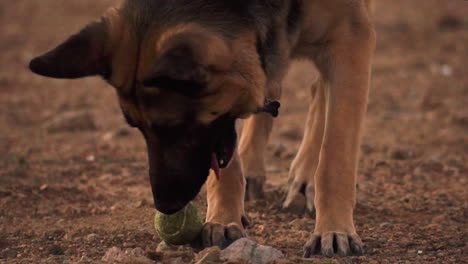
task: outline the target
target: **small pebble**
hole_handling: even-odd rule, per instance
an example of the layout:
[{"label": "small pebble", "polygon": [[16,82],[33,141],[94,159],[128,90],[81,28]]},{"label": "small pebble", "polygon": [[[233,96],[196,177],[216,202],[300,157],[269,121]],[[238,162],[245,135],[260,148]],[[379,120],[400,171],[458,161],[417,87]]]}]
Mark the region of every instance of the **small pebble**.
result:
[{"label": "small pebble", "polygon": [[94,119],[91,113],[87,111],[79,111],[73,112],[64,113],[47,122],[43,125],[46,130],[50,133],[70,132],[83,131],[93,131],[97,129]]},{"label": "small pebble", "polygon": [[221,257],[229,261],[237,261],[242,260],[248,263],[257,264],[267,264],[280,259],[284,257],[282,252],[272,247],[260,245],[256,243],[256,242],[246,238],[243,238],[236,241],[227,248],[221,252]]},{"label": "small pebble", "polygon": [[86,240],[90,242],[97,240],[98,236],[97,234],[88,234],[90,235],[86,236]]},{"label": "small pebble", "polygon": [[53,245],[48,248],[48,250],[49,254],[54,255],[62,255],[64,254],[64,250],[59,246],[57,245]]},{"label": "small pebble", "polygon": [[389,222],[385,222],[381,224],[380,223],[380,228],[390,228],[394,225],[393,224]]},{"label": "small pebble", "polygon": [[165,241],[162,241],[157,247],[156,252],[161,253],[168,251],[173,251],[177,250],[177,247],[167,244]]},{"label": "small pebble", "polygon": [[146,257],[156,262],[159,262],[163,260],[164,258],[164,254],[159,252],[147,252],[146,255]]}]

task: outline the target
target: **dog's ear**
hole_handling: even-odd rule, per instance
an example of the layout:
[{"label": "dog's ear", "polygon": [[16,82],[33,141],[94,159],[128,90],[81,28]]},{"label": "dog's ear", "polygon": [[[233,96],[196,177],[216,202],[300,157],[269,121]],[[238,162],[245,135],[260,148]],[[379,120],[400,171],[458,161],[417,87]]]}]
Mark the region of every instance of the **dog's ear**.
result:
[{"label": "dog's ear", "polygon": [[177,92],[181,93],[188,96],[198,96],[207,85],[209,80],[209,71],[208,67],[202,64],[202,59],[197,56],[196,51],[189,43],[181,43],[164,52],[158,60],[155,68],[152,74],[143,81],[144,86],[150,86]]},{"label": "dog's ear", "polygon": [[62,78],[73,79],[87,76],[100,75],[106,78],[110,76],[110,61],[107,50],[109,35],[104,22],[97,22],[89,25],[80,32],[72,36],[66,41],[51,51],[41,56],[34,58],[30,63],[29,67],[33,73],[54,78]]}]

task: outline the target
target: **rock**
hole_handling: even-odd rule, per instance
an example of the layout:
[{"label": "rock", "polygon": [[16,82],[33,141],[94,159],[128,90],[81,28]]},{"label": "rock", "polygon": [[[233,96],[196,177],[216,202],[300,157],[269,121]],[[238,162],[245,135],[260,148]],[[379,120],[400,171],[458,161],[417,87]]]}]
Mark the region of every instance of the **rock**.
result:
[{"label": "rock", "polygon": [[267,246],[260,245],[255,242],[247,238],[243,238],[238,240],[232,244],[227,248],[221,252],[221,257],[228,261],[246,261],[253,264],[264,264],[269,263],[284,257],[284,255],[278,250],[274,248]]},{"label": "rock", "polygon": [[393,224],[389,222],[385,222],[380,224],[380,228],[390,228],[394,225]]},{"label": "rock", "polygon": [[164,258],[164,254],[159,252],[151,252],[151,251],[146,253],[146,257],[156,262],[159,262],[163,260]]},{"label": "rock", "polygon": [[441,65],[440,69],[440,73],[444,76],[448,77],[453,75],[454,70],[453,69],[450,65],[446,64],[442,65]]},{"label": "rock", "polygon": [[456,125],[458,125],[465,128],[468,128],[468,113],[456,113],[458,114],[454,114],[454,116],[452,118],[452,123]]},{"label": "rock", "polygon": [[125,263],[129,264],[133,263],[136,264],[140,264],[153,263],[151,259],[146,258],[144,250],[140,248],[128,249],[124,251],[116,247],[113,247],[108,250],[105,255],[102,259],[102,261],[112,263]]},{"label": "rock", "polygon": [[265,230],[265,225],[259,225],[257,228],[257,232],[255,233],[259,234],[263,234]]},{"label": "rock", "polygon": [[205,249],[198,254],[195,258],[195,263],[198,264],[207,264],[224,263],[221,259],[221,249],[218,247],[211,247]]},{"label": "rock", "polygon": [[53,245],[48,248],[48,250],[49,254],[59,256],[59,255],[63,255],[64,253],[64,249],[57,245]]},{"label": "rock", "polygon": [[102,261],[109,262],[120,262],[124,260],[124,252],[118,248],[117,247],[113,247],[108,250],[102,259]]},{"label": "rock", "polygon": [[145,251],[141,248],[137,247],[137,248],[130,249],[126,249],[125,251],[125,255],[127,256],[134,257],[144,257],[145,255]]},{"label": "rock", "polygon": [[93,242],[93,241],[97,240],[98,236],[97,234],[90,234],[86,236],[86,240],[89,242]]},{"label": "rock", "polygon": [[148,204],[146,200],[147,199],[143,199],[133,204],[133,207],[137,208],[141,208],[145,207]]},{"label": "rock", "polygon": [[93,117],[91,113],[87,111],[79,111],[77,112],[71,112],[65,113],[49,121],[44,124],[44,128],[50,133],[70,132],[81,131],[91,131],[96,130],[96,126]]},{"label": "rock", "polygon": [[121,204],[123,203],[118,203],[114,204],[114,205],[110,207],[110,211],[112,212],[116,212],[121,211],[125,209],[124,207],[125,206]]},{"label": "rock", "polygon": [[103,135],[102,135],[101,139],[106,142],[108,142],[112,141],[114,137],[114,133],[112,132],[108,132],[106,133]]},{"label": "rock", "polygon": [[117,138],[122,138],[127,137],[132,134],[131,133],[127,128],[122,128],[115,131],[108,132],[102,135],[101,139],[106,142],[110,142],[116,139]]},{"label": "rock", "polygon": [[85,160],[88,162],[92,163],[96,161],[96,159],[95,155],[91,155],[93,154],[86,156]]},{"label": "rock", "polygon": [[393,151],[391,155],[392,159],[397,160],[407,160],[413,158],[414,156],[413,152],[409,150],[398,149],[398,150]]},{"label": "rock", "polygon": [[176,258],[175,258],[168,261],[169,264],[186,264],[189,263],[185,261],[184,258],[180,257]]},{"label": "rock", "polygon": [[449,219],[448,215],[442,214],[434,217],[433,216],[431,223],[434,224],[445,224]]},{"label": "rock", "polygon": [[297,230],[303,230],[307,228],[307,224],[310,220],[307,218],[296,218],[296,219],[290,222],[289,221],[289,225],[293,228]]},{"label": "rock", "polygon": [[7,248],[6,250],[0,251],[0,259],[16,258],[19,253],[19,250],[17,249],[11,249]]},{"label": "rock", "polygon": [[58,229],[56,230],[52,230],[46,231],[44,235],[45,239],[52,241],[55,241],[60,240],[65,236],[66,232],[63,230]]},{"label": "rock", "polygon": [[174,246],[168,244],[164,241],[162,241],[157,247],[156,252],[161,253],[163,253],[169,251],[174,251],[178,249],[176,248],[178,247]]},{"label": "rock", "polygon": [[153,264],[155,263],[151,260],[147,258],[143,257],[129,257],[122,262],[124,264]]}]

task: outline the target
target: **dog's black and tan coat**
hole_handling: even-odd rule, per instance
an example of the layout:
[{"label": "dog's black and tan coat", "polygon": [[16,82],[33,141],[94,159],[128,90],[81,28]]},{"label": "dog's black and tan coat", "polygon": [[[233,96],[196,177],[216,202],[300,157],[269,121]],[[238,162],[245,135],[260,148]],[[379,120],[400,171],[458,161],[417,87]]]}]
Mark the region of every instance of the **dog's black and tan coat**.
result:
[{"label": "dog's black and tan coat", "polygon": [[[316,210],[316,223],[315,230],[305,248],[305,258],[320,252],[326,256],[361,254],[363,245],[355,229],[353,218],[361,128],[366,110],[375,37],[369,0],[127,0],[106,12],[100,21],[93,23],[50,52],[31,61],[30,67],[33,72],[55,78],[76,78],[99,75],[115,87],[122,110],[129,124],[139,129],[146,139],[150,164],[150,178],[156,208],[165,213],[173,213],[179,210],[197,195],[203,184],[207,183],[208,209],[206,223],[203,233],[204,246],[218,245],[223,247],[246,234],[241,220],[244,213],[244,199],[260,199],[265,178],[264,153],[273,121],[270,115],[261,112],[267,100],[280,100],[282,80],[292,59],[307,59],[314,62],[322,77],[312,88],[312,97],[304,140],[290,171],[291,183],[284,207],[288,207],[301,190],[305,190],[308,210]],[[237,119],[246,119],[238,147],[235,123]]]}]

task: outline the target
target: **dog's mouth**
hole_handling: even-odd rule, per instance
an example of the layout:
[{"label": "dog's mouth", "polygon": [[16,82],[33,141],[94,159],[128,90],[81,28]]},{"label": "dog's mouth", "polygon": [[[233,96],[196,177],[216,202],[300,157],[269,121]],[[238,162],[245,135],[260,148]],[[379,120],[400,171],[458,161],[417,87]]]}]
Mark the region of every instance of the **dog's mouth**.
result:
[{"label": "dog's mouth", "polygon": [[221,169],[227,168],[233,157],[237,142],[237,134],[235,128],[235,118],[223,117],[216,121],[215,122],[214,126],[216,133],[213,148],[211,155],[211,168],[215,174],[218,179],[221,177]]},{"label": "dog's mouth", "polygon": [[[214,172],[219,181],[221,175],[221,169],[223,169],[227,167],[232,159],[234,151],[235,146],[236,142],[229,142],[229,143],[222,141],[219,147],[220,148],[215,148],[211,155],[211,168]],[[223,144],[226,143],[228,144]]]}]

